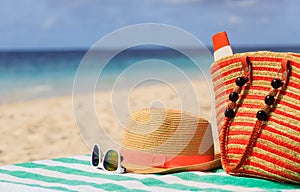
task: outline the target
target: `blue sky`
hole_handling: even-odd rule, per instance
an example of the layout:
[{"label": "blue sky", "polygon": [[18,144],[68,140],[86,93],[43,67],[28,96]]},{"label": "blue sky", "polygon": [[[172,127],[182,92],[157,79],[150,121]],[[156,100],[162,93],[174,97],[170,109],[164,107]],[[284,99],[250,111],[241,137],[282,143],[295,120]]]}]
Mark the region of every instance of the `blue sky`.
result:
[{"label": "blue sky", "polygon": [[64,49],[73,48],[87,48],[93,45],[97,40],[113,31],[125,26],[142,23],[160,23],[173,25],[181,28],[189,32],[197,37],[206,45],[211,45],[211,38],[212,34],[222,31],[228,31],[232,45],[247,45],[251,46],[262,45],[300,45],[300,1],[296,0],[246,0],[242,1],[234,0],[177,0],[12,0],[0,0],[0,49],[35,49],[60,48]]}]

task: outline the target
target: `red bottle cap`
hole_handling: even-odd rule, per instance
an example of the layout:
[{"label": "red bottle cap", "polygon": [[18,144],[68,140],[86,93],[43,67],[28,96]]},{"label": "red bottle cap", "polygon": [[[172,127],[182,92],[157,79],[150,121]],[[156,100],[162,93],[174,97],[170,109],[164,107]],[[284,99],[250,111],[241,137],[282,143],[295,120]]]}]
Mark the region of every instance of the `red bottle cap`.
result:
[{"label": "red bottle cap", "polygon": [[225,32],[222,32],[215,34],[212,38],[214,50],[215,51],[225,46],[226,46],[230,45],[227,35],[228,34],[224,31]]}]

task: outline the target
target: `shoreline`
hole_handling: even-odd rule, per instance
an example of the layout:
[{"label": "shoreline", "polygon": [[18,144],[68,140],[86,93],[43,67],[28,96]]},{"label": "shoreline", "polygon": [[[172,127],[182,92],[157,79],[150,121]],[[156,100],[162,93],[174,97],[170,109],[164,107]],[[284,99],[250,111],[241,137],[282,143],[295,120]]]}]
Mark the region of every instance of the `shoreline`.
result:
[{"label": "shoreline", "polygon": [[[66,96],[43,98],[27,101],[0,105],[0,130],[2,137],[0,141],[0,165],[5,165],[37,160],[86,154],[90,153],[90,150],[86,143],[90,146],[96,143],[104,144],[104,149],[112,145],[121,143],[123,129],[126,125],[126,121],[130,113],[143,108],[155,107],[176,109],[191,112],[209,120],[211,115],[211,96],[209,87],[206,82],[202,81],[193,81],[189,89],[187,85],[178,83],[172,87],[165,85],[158,85],[139,87],[132,90],[127,89],[102,92],[95,93],[95,102],[96,116],[99,122],[93,122],[89,120],[91,111],[95,112],[94,108],[90,108],[84,103],[90,100],[89,94],[76,96],[75,109],[75,113],[81,114],[80,118],[75,122],[72,99],[72,96]],[[94,127],[100,122],[108,137],[103,139],[99,137],[99,133]],[[199,103],[197,108],[195,102]],[[94,133],[89,130],[95,130]],[[113,139],[115,143],[111,143]],[[77,127],[77,122],[80,128]]]}]

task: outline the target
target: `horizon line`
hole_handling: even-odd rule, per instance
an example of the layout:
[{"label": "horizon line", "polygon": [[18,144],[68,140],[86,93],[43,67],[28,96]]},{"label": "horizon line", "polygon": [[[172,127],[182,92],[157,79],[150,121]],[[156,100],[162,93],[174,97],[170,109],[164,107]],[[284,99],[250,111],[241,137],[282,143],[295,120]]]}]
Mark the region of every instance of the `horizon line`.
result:
[{"label": "horizon line", "polygon": [[[48,48],[45,47],[41,48],[7,48],[9,49],[4,48],[4,49],[0,48],[0,52],[66,52],[75,51],[73,52],[80,51],[87,51],[91,48],[83,47],[50,47]],[[233,49],[264,49],[285,48],[300,48],[300,43],[299,45],[295,45],[279,44],[278,45],[274,44],[264,45],[260,44],[258,45],[231,45]],[[154,47],[148,46],[150,47],[146,47],[138,48],[134,47],[130,48],[130,50],[135,51],[154,50],[152,51],[159,50],[168,50],[171,48],[165,47]],[[109,47],[105,48],[93,49],[96,51],[113,51],[119,48],[117,47]],[[198,49],[200,48],[190,47],[179,47],[182,49],[189,50],[193,50]],[[205,46],[207,47],[203,47],[203,49],[213,50],[213,46]]]}]

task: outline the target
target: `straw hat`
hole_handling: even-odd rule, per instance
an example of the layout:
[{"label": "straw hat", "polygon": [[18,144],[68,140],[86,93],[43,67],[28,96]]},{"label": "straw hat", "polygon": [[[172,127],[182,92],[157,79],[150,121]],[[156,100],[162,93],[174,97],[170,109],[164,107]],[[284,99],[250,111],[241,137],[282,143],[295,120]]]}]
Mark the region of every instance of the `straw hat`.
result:
[{"label": "straw hat", "polygon": [[122,143],[121,154],[123,158],[122,164],[126,169],[127,172],[143,173],[166,173],[182,171],[204,171],[220,167],[220,156],[214,154],[214,147],[211,127],[208,121],[202,118],[199,118],[189,113],[175,110],[155,109],[143,109],[131,114],[131,115],[127,123]]}]

